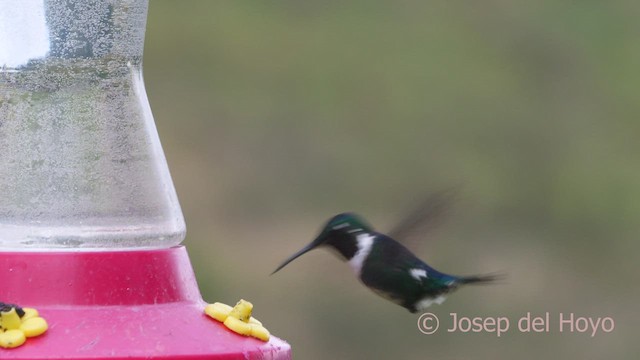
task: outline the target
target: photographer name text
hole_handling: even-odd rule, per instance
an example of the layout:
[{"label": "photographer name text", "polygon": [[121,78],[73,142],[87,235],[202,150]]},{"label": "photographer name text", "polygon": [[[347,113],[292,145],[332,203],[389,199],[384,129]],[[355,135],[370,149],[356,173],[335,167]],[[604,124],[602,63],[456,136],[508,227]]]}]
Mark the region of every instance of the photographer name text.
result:
[{"label": "photographer name text", "polygon": [[556,315],[547,312],[540,314],[533,314],[529,312],[522,316],[514,319],[504,316],[465,316],[454,312],[449,314],[448,318],[450,322],[449,326],[440,329],[440,320],[434,313],[423,313],[418,320],[418,327],[421,332],[428,335],[444,330],[449,333],[492,333],[499,337],[510,331],[516,331],[520,333],[576,333],[583,334],[593,337],[614,331],[615,327],[615,322],[613,318],[608,316],[602,317],[587,316],[561,312]]}]

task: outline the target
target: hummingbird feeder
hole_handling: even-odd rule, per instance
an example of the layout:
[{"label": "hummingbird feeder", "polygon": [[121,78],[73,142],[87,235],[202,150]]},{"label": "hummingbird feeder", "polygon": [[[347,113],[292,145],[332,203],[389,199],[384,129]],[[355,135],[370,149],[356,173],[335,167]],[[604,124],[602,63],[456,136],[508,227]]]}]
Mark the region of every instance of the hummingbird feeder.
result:
[{"label": "hummingbird feeder", "polygon": [[[28,338],[24,344],[10,348],[0,347],[0,359],[290,359],[290,345],[272,335],[267,342],[236,334],[204,314],[206,303],[202,300],[185,246],[180,245],[185,236],[185,223],[156,130],[143,83],[142,57],[148,0],[3,0],[0,10],[0,298],[2,315],[15,318],[42,317],[23,329]],[[0,316],[0,333],[17,332]]]}]

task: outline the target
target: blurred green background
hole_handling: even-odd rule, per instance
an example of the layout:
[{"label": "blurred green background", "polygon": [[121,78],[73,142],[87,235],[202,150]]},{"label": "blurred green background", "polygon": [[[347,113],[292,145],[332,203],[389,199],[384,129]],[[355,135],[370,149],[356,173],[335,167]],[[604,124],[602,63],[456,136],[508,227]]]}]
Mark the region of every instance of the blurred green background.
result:
[{"label": "blurred green background", "polygon": [[[145,81],[159,131],[187,223],[187,244],[205,300],[233,303],[242,297],[255,303],[255,314],[273,333],[291,343],[296,359],[488,359],[501,358],[632,359],[640,352],[638,298],[640,207],[640,70],[640,3],[636,1],[471,1],[449,2],[405,1],[186,1],[152,0],[150,6],[145,52]],[[358,283],[348,266],[325,250],[310,252],[274,276],[268,276],[281,261],[313,239],[328,217],[347,210],[359,212],[383,231],[425,194],[459,184],[460,195],[448,220],[413,249],[435,268],[460,275],[505,270],[510,278],[503,286],[464,288],[430,311],[441,317],[441,326],[450,327],[449,312],[464,316],[509,316],[512,328],[506,335],[439,332],[429,337],[417,331],[417,316],[376,296]],[[598,318],[608,316],[616,320],[613,333],[559,333],[557,316],[561,313]],[[529,311],[536,315],[551,314],[551,333],[521,334],[514,323]]]}]

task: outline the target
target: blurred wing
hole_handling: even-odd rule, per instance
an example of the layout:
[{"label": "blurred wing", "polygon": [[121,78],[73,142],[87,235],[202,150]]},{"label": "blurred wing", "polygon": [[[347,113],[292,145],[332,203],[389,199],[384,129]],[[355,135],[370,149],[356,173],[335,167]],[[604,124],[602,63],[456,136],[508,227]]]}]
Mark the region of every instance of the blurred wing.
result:
[{"label": "blurred wing", "polygon": [[408,244],[425,238],[425,234],[442,222],[456,196],[458,192],[458,186],[433,193],[420,203],[400,221],[396,225],[388,234],[392,238],[404,244]]}]

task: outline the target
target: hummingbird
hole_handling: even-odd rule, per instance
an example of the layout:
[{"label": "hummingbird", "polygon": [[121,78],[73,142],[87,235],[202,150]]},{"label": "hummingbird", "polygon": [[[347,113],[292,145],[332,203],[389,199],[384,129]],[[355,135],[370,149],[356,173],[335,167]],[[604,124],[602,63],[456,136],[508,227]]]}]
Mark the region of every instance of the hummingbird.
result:
[{"label": "hummingbird", "polygon": [[377,294],[407,309],[412,313],[420,312],[435,303],[441,304],[447,295],[461,286],[469,284],[487,284],[502,278],[502,274],[497,273],[471,276],[457,276],[443,273],[434,269],[421,260],[402,244],[389,236],[375,231],[369,223],[357,214],[348,212],[336,215],[329,220],[315,239],[306,246],[283,262],[272,274],[280,270],[295,259],[312,250],[321,247],[327,247],[335,251],[347,262],[362,283]]}]

